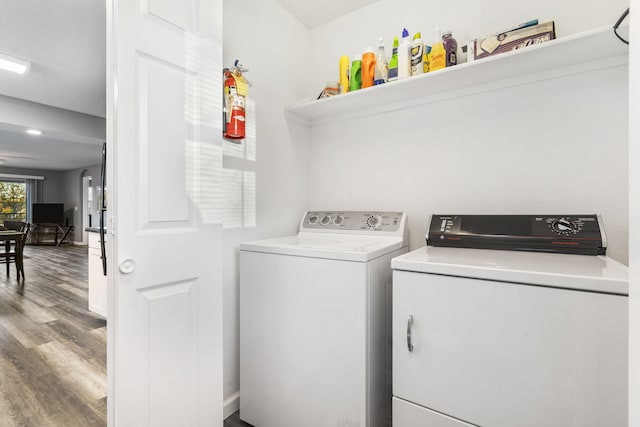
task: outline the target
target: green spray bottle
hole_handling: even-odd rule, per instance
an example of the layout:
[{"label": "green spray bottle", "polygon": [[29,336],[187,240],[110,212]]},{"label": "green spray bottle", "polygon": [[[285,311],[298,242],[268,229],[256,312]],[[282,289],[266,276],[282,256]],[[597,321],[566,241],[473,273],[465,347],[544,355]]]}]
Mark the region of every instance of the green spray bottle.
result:
[{"label": "green spray bottle", "polygon": [[392,56],[389,62],[389,66],[388,81],[393,81],[398,79],[398,53],[399,41],[397,35],[394,39],[392,50]]}]

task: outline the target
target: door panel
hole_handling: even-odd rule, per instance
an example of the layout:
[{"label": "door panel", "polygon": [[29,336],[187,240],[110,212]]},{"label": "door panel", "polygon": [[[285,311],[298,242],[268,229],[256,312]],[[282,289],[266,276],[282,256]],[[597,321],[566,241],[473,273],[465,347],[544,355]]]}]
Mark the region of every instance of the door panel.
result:
[{"label": "door panel", "polygon": [[153,15],[170,23],[182,30],[187,29],[190,2],[186,1],[164,0],[143,0],[141,9],[143,13],[147,13]]},{"label": "door panel", "polygon": [[191,223],[190,205],[186,189],[186,150],[189,140],[196,134],[195,124],[186,122],[184,111],[185,104],[184,93],[188,71],[163,61],[143,55],[138,55],[137,60],[139,117],[138,115],[140,170],[139,207],[140,221],[143,228],[149,222],[173,222],[180,221]]},{"label": "door panel", "polygon": [[222,54],[221,0],[193,0],[182,2],[163,0],[122,1],[109,0],[107,4],[108,72],[107,112],[109,224],[110,244],[108,256],[110,305],[108,334],[109,422],[110,426],[222,426],[222,359],[221,170],[221,84]]}]

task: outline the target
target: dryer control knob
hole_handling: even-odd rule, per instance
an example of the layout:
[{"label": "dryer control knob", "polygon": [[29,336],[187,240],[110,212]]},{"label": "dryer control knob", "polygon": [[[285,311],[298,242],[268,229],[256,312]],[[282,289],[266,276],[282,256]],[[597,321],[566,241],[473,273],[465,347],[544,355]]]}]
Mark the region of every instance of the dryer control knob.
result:
[{"label": "dryer control knob", "polygon": [[372,215],[368,217],[366,221],[367,227],[372,228],[377,228],[381,226],[382,224],[382,220],[381,216],[377,215]]},{"label": "dryer control knob", "polygon": [[552,223],[552,228],[555,232],[559,234],[566,235],[574,234],[578,232],[578,228],[576,224],[572,222],[562,218],[557,220]]},{"label": "dryer control knob", "polygon": [[327,215],[323,217],[322,218],[320,221],[321,225],[326,226],[324,225],[329,225],[331,221],[331,217]]},{"label": "dryer control knob", "polygon": [[342,225],[344,221],[344,217],[341,215],[337,215],[333,220],[333,224],[337,226],[338,226]]},{"label": "dryer control knob", "polygon": [[311,215],[310,217],[309,215],[308,221],[307,219],[308,224],[313,225],[317,224],[319,220],[319,219],[318,215]]}]

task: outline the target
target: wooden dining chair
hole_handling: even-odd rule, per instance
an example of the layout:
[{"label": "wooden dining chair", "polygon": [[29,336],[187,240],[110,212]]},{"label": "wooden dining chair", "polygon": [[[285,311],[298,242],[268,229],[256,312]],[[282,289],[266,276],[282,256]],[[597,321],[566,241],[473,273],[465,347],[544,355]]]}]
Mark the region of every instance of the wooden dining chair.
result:
[{"label": "wooden dining chair", "polygon": [[15,240],[5,240],[4,248],[4,252],[0,252],[0,262],[6,262],[6,273],[8,277],[10,274],[10,264],[13,263],[16,265],[16,270],[17,278],[20,279],[21,274],[23,279],[25,278],[24,269],[24,260],[23,253],[25,244],[29,230],[31,224],[25,223],[21,223],[21,228],[13,231],[20,231],[22,234],[18,236]]}]

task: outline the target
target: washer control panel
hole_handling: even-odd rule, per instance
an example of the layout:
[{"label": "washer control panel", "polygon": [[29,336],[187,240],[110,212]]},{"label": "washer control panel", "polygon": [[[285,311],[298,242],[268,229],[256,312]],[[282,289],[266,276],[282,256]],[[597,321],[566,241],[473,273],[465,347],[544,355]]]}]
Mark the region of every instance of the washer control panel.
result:
[{"label": "washer control panel", "polygon": [[394,232],[399,230],[402,224],[404,214],[400,212],[362,211],[308,211],[304,217],[301,226],[301,230],[336,230],[369,231]]}]

